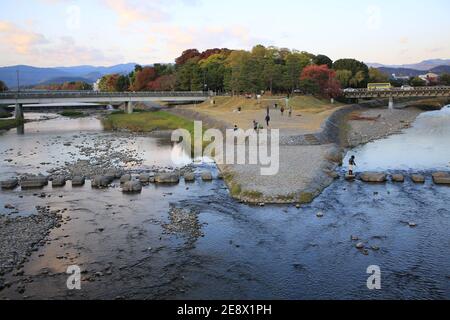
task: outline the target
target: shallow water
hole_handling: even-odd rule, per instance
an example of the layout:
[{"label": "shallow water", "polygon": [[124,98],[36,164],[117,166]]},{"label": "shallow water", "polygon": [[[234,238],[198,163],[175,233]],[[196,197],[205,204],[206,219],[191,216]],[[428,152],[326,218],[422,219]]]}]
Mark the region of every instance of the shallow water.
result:
[{"label": "shallow water", "polygon": [[[118,188],[106,190],[92,190],[89,185],[76,189],[68,185],[60,189],[44,188],[51,198],[43,199],[33,196],[33,191],[0,192],[0,209],[7,203],[17,205],[22,214],[33,214],[35,205],[49,205],[54,209],[69,208],[63,215],[72,219],[51,232],[49,243],[34,254],[24,268],[25,276],[32,276],[33,282],[28,284],[24,296],[16,292],[15,286],[0,292],[0,298],[51,298],[112,299],[116,298],[161,299],[377,299],[450,299],[450,240],[448,229],[450,218],[450,188],[433,185],[429,177],[425,185],[416,185],[409,181],[404,184],[368,185],[358,182],[337,181],[311,204],[300,209],[289,206],[252,207],[240,204],[230,198],[222,181],[185,183],[174,186],[146,186],[141,195],[123,195]],[[197,213],[202,236],[197,236],[188,229],[175,234],[167,233],[165,225],[171,222],[168,212],[173,206]],[[66,287],[66,267],[75,264],[88,272],[83,275],[82,291],[69,291]],[[382,271],[382,290],[372,291],[366,287],[368,265],[379,265]],[[139,145],[155,163],[169,158],[170,146],[155,142],[158,155],[148,152],[148,145]],[[360,240],[368,247],[377,246],[380,250],[370,250],[367,257],[354,247]],[[206,163],[197,167],[198,172],[206,168],[217,174],[216,169]],[[57,135],[73,136],[80,133],[78,128]],[[20,139],[12,131],[0,139]],[[432,168],[428,161],[423,161],[420,168]],[[417,228],[409,228],[408,222],[416,222]],[[323,219],[315,216],[320,210],[324,213]],[[351,235],[360,237],[359,241],[351,241]],[[408,130],[402,137],[406,139],[410,134]],[[34,133],[29,140],[37,139]]]},{"label": "shallow water", "polygon": [[404,130],[402,134],[390,136],[385,139],[375,141],[356,148],[349,153],[343,163],[348,163],[350,155],[355,155],[357,160],[358,171],[397,170],[450,170],[450,105],[438,111],[424,113],[419,116],[411,128]]}]

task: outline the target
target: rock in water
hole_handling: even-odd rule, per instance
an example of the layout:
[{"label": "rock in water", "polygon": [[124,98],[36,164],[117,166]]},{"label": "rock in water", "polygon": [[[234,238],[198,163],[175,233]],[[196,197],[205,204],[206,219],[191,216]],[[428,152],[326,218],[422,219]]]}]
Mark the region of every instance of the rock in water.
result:
[{"label": "rock in water", "polygon": [[393,174],[392,177],[392,181],[395,182],[399,182],[401,183],[405,181],[405,179],[403,175],[401,174]]},{"label": "rock in water", "polygon": [[96,176],[92,179],[91,184],[91,186],[94,188],[107,188],[113,180],[110,176]]},{"label": "rock in water", "polygon": [[382,173],[372,172],[365,172],[360,175],[360,179],[365,182],[377,183],[381,183],[386,182],[386,174]]},{"label": "rock in water", "polygon": [[160,173],[162,174],[158,174],[155,178],[155,182],[161,184],[174,184],[179,183],[180,178],[179,174],[173,173]]},{"label": "rock in water", "polygon": [[52,187],[60,187],[65,186],[66,182],[66,178],[62,176],[58,176],[58,177],[53,178],[52,183]]},{"label": "rock in water", "polygon": [[415,183],[425,183],[425,177],[423,175],[415,174],[411,176],[412,181]]},{"label": "rock in water", "polygon": [[81,176],[76,176],[72,178],[72,186],[83,186],[85,183],[85,178]]},{"label": "rock in water", "polygon": [[3,189],[7,189],[12,190],[10,189],[15,189],[18,185],[19,184],[18,179],[14,178],[13,179],[9,179],[7,180],[1,181],[1,188]]},{"label": "rock in water", "polygon": [[213,180],[213,176],[212,176],[211,172],[207,171],[203,171],[205,172],[202,172],[201,176],[203,181],[211,181]]},{"label": "rock in water", "polygon": [[150,175],[146,173],[143,173],[139,175],[139,181],[144,184],[148,184],[150,179]]},{"label": "rock in water", "polygon": [[122,176],[121,175],[120,182],[122,184],[123,184],[127,182],[131,181],[132,177],[130,174],[126,174]]},{"label": "rock in water", "polygon": [[364,243],[360,242],[361,243],[356,244],[356,248],[362,250],[360,249],[364,249],[365,246]]},{"label": "rock in water", "polygon": [[20,182],[20,185],[22,189],[26,189],[41,188],[47,185],[48,183],[48,178],[44,176],[40,175],[36,176],[27,176],[23,178]]},{"label": "rock in water", "polygon": [[184,176],[185,182],[194,182],[195,180],[195,174],[193,173],[186,173]]},{"label": "rock in water", "polygon": [[319,212],[315,215],[319,218],[320,218],[324,217],[324,213],[323,212]]},{"label": "rock in water", "polygon": [[434,183],[437,184],[450,185],[450,174],[446,172],[437,172],[432,175]]},{"label": "rock in water", "polygon": [[357,178],[355,177],[357,176],[353,175],[346,174],[345,177],[346,180],[349,181],[353,181]]},{"label": "rock in water", "polygon": [[122,187],[122,192],[127,193],[140,193],[142,190],[142,185],[139,181],[135,180],[131,181],[129,181],[124,183]]}]

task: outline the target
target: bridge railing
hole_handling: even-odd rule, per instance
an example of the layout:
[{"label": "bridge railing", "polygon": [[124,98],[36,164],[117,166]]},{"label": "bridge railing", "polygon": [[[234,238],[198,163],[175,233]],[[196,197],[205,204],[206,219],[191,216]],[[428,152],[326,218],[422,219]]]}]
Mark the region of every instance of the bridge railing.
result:
[{"label": "bridge railing", "polygon": [[350,91],[343,90],[343,94],[346,96],[351,96],[368,95],[372,96],[381,95],[410,95],[428,93],[446,93],[450,92],[450,86],[437,86],[435,87],[413,87],[405,89],[400,88],[382,89],[371,90],[367,89],[354,89]]},{"label": "bridge railing", "polygon": [[98,98],[112,98],[123,97],[123,98],[150,97],[208,97],[208,93],[200,91],[190,92],[177,92],[173,91],[159,92],[152,91],[146,92],[109,92],[87,91],[46,91],[32,92],[28,91],[22,92],[13,92],[9,91],[0,93],[0,99],[17,99],[50,98],[91,98],[89,97]]}]

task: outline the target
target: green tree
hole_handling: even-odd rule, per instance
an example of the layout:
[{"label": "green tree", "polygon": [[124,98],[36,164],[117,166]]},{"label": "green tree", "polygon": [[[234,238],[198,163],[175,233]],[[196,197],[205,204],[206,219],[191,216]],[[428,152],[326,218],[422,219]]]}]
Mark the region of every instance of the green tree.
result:
[{"label": "green tree", "polygon": [[116,86],[116,90],[117,92],[121,92],[128,91],[130,86],[130,81],[128,76],[122,75],[117,79]]},{"label": "green tree", "polygon": [[412,77],[409,82],[410,85],[416,87],[425,86],[427,82],[422,79],[418,77]]},{"label": "green tree", "polygon": [[352,72],[352,78],[349,82],[350,86],[357,88],[362,88],[367,86],[369,79],[369,69],[367,65],[362,62],[358,61],[354,59],[341,59],[333,62],[333,69],[337,71],[340,70],[348,70]]},{"label": "green tree", "polygon": [[440,84],[447,86],[450,86],[450,75],[449,73],[445,73],[440,76]]},{"label": "green tree", "polygon": [[389,76],[383,73],[378,69],[372,67],[370,68],[369,69],[369,82],[372,83],[385,83],[389,82]]},{"label": "green tree", "polygon": [[320,54],[313,59],[314,64],[319,65],[326,65],[331,69],[333,65],[333,62],[328,56]]},{"label": "green tree", "polygon": [[177,76],[176,85],[177,90],[184,91],[199,91],[203,90],[203,75],[200,68],[198,64],[199,59],[200,58],[196,57],[189,60],[178,66],[178,69],[176,75]]},{"label": "green tree", "polygon": [[352,78],[352,72],[349,70],[337,70],[336,73],[336,78],[340,83],[343,88],[345,88],[349,87],[350,83],[350,81]]}]

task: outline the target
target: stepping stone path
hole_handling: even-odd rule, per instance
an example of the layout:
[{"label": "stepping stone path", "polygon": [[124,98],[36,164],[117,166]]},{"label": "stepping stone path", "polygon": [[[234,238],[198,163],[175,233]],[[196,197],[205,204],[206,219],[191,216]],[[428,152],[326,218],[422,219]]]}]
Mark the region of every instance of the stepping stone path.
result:
[{"label": "stepping stone path", "polygon": [[387,178],[386,174],[385,173],[371,172],[365,172],[360,175],[360,179],[365,182],[378,183],[382,183],[386,182]]},{"label": "stepping stone path", "polygon": [[122,187],[122,192],[127,193],[140,193],[142,190],[142,186],[140,182],[136,180],[132,181],[129,181],[124,183]]},{"label": "stepping stone path", "polygon": [[202,172],[201,176],[203,181],[211,181],[213,180],[213,176],[212,176],[211,172],[207,171],[203,171],[205,172]]},{"label": "stepping stone path", "polygon": [[446,172],[437,172],[432,175],[433,176],[433,180],[435,184],[439,184],[450,185],[450,174]]},{"label": "stepping stone path", "polygon": [[425,177],[422,175],[417,174],[413,174],[411,177],[411,178],[414,183],[425,183]]},{"label": "stepping stone path", "polygon": [[404,175],[400,174],[393,174],[392,177],[392,181],[395,182],[403,183],[405,180],[405,179]]},{"label": "stepping stone path", "polygon": [[14,189],[18,186],[19,182],[18,179],[14,178],[15,179],[10,179],[2,181],[1,182],[1,188],[4,189],[10,189],[8,190]]},{"label": "stepping stone path", "polygon": [[85,178],[81,176],[75,176],[74,178],[73,176],[72,182],[72,186],[83,186],[85,183]]}]

